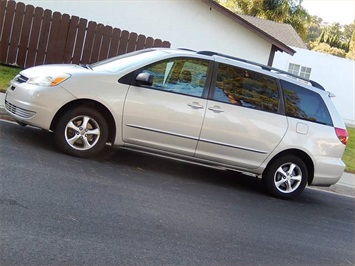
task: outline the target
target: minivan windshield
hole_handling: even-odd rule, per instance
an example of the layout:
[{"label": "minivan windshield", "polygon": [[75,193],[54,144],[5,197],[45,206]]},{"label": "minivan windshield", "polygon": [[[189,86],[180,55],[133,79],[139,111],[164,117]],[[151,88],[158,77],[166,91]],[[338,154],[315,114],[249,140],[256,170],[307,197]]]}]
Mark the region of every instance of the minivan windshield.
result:
[{"label": "minivan windshield", "polygon": [[162,57],[165,53],[160,50],[146,49],[145,50],[141,50],[129,53],[111,58],[91,64],[90,67],[95,71],[105,71],[113,73],[119,72],[125,69],[130,69],[130,68],[154,61],[154,59],[158,59]]}]

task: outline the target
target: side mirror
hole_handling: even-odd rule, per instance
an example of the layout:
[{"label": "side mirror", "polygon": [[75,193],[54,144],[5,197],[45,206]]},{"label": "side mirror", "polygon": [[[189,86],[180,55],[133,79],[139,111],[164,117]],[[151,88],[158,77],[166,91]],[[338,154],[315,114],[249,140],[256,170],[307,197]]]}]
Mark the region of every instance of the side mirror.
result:
[{"label": "side mirror", "polygon": [[137,85],[144,85],[151,86],[153,83],[153,75],[148,73],[139,73],[136,78],[135,81]]}]

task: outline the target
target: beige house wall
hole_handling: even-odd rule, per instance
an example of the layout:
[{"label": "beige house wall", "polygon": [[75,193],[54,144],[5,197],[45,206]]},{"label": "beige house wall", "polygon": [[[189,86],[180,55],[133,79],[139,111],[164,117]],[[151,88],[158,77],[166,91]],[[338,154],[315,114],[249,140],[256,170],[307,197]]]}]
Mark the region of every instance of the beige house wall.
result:
[{"label": "beige house wall", "polygon": [[272,45],[268,42],[226,16],[215,10],[200,0],[163,0],[159,1],[145,0],[128,0],[92,1],[76,0],[66,1],[22,0],[21,2],[72,15],[74,15],[115,27],[169,41],[172,45],[172,48],[187,48],[197,50],[212,50],[238,57],[244,58],[267,65]]}]

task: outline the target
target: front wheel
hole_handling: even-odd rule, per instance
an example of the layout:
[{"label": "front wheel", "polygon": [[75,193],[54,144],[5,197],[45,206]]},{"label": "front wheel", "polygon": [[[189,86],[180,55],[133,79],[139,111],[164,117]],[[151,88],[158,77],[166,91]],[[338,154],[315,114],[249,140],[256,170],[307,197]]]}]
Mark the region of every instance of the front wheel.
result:
[{"label": "front wheel", "polygon": [[306,165],[303,160],[297,157],[292,155],[281,157],[270,163],[270,164],[266,169],[263,174],[263,182],[268,192],[272,195],[278,198],[287,199],[291,199],[299,196],[304,189],[307,183],[308,177],[308,170]]},{"label": "front wheel", "polygon": [[96,110],[86,107],[78,107],[73,110],[70,110],[60,117],[54,132],[56,144],[60,150],[67,154],[83,158],[95,156],[104,148],[108,138],[108,127],[105,118]]}]

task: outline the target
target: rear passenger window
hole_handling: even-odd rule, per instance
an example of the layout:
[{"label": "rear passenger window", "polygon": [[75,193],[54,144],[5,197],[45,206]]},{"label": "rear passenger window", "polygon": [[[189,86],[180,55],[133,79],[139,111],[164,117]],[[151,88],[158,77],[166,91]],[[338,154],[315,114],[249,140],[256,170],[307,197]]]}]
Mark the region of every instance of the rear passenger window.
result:
[{"label": "rear passenger window", "polygon": [[286,115],[288,116],[302,119],[327,125],[332,125],[332,121],[328,110],[323,100],[320,95],[312,91],[292,83],[286,82],[288,81],[281,80],[281,82],[285,99],[285,105]]},{"label": "rear passenger window", "polygon": [[224,64],[219,64],[217,75],[216,84],[213,96],[213,100],[224,102],[244,107],[271,112],[277,112],[279,104],[279,94],[277,84],[274,78],[252,71]]}]

